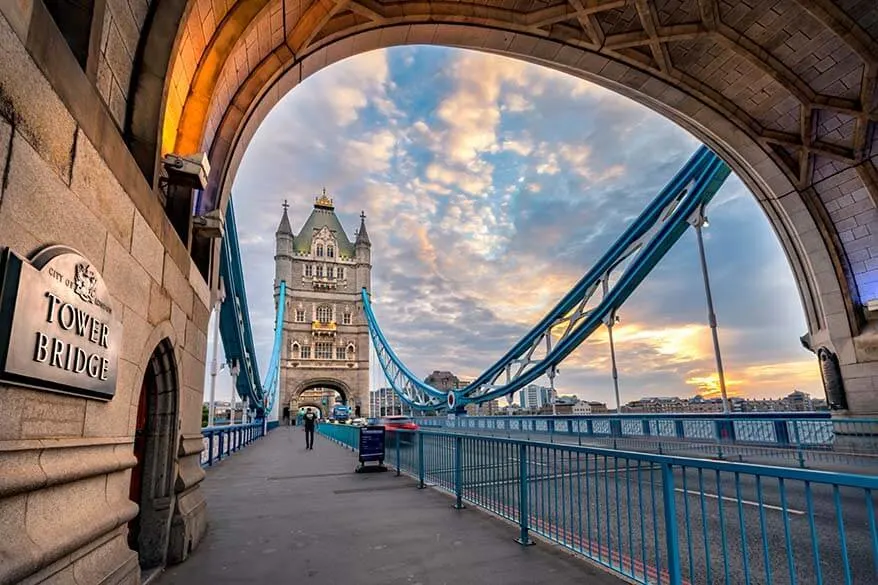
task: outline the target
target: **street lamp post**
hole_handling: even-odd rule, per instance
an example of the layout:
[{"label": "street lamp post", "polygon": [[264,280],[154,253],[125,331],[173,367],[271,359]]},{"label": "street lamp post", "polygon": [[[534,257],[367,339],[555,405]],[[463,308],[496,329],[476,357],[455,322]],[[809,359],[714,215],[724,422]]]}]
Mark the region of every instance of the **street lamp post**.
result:
[{"label": "street lamp post", "polygon": [[609,342],[611,357],[611,368],[614,387],[615,397],[617,408],[617,414],[621,414],[620,391],[619,393],[618,373],[615,352],[613,334],[613,326],[619,319],[614,311],[609,317],[606,324],[608,329]]},{"label": "street lamp post", "polygon": [[213,355],[211,367],[211,373],[210,396],[208,418],[208,427],[214,426],[215,420],[215,397],[216,377],[219,371],[218,356],[219,332],[220,308],[225,299],[225,292],[221,279],[216,292],[216,297],[214,305],[215,318],[214,327],[214,338]]},{"label": "street lamp post", "polygon": [[[619,393],[618,374],[615,352],[613,334],[613,326],[620,320],[614,309],[605,320],[605,325],[607,326],[611,358],[611,373],[613,380],[617,409],[616,410],[617,414],[621,414],[620,391]],[[609,286],[609,275],[608,273],[602,281],[603,291],[603,297],[606,298]]]},{"label": "street lamp post", "polygon": [[556,405],[557,401],[555,393],[554,379],[557,373],[556,367],[552,366],[549,370],[548,375],[550,383],[550,395],[552,406],[552,412],[553,416],[557,416],[557,410]]},{"label": "street lamp post", "polygon": [[701,268],[705,290],[708,312],[708,320],[711,331],[715,355],[716,365],[722,399],[723,411],[726,415],[730,412],[725,381],[717,330],[717,323],[713,305],[702,232],[702,227],[707,227],[709,223],[705,214],[704,206],[701,205],[689,222],[695,228]]}]

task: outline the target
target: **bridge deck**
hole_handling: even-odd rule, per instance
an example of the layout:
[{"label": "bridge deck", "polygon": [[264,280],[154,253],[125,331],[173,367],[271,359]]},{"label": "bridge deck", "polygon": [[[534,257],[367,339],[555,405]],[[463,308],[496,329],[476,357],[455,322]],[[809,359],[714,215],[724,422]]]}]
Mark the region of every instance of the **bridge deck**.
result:
[{"label": "bridge deck", "polygon": [[159,585],[214,583],[286,583],[305,578],[314,585],[327,584],[483,584],[584,583],[614,585],[624,582],[545,543],[523,549],[512,540],[518,535],[515,528],[473,509],[455,511],[450,498],[432,489],[418,490],[414,481],[391,472],[376,474],[355,474],[356,456],[318,435],[313,451],[306,451],[301,427],[282,427],[210,470],[202,485],[208,502],[210,523],[205,539],[187,562],[168,569],[157,581]]}]

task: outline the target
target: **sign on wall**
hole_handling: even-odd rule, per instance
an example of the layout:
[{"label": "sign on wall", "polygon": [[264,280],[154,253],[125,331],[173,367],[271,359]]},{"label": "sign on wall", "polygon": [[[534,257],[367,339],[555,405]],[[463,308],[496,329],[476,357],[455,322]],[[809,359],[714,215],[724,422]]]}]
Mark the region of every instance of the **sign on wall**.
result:
[{"label": "sign on wall", "polygon": [[109,400],[115,395],[118,356],[122,334],[121,316],[115,310],[101,275],[87,259],[72,249],[61,246],[52,246],[40,252],[30,262],[7,249],[0,256],[0,373],[0,379],[20,385],[100,399]]}]

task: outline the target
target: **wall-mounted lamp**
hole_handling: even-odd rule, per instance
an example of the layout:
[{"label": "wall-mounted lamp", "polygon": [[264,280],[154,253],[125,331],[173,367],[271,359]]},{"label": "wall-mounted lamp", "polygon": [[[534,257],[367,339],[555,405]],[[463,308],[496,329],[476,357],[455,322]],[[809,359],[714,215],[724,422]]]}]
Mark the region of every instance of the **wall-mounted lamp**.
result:
[{"label": "wall-mounted lamp", "polygon": [[166,184],[196,189],[203,189],[207,186],[210,167],[206,153],[195,153],[188,155],[167,154],[163,157],[162,164],[167,176]]}]

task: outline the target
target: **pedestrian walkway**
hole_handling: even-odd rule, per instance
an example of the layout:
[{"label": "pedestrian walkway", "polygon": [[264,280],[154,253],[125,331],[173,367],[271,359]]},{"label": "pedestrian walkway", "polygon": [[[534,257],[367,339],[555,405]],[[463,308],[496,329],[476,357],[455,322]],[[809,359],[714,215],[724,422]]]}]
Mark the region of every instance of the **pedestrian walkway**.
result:
[{"label": "pedestrian walkway", "polygon": [[160,585],[247,583],[263,584],[305,582],[316,585],[473,584],[531,585],[535,583],[617,585],[623,581],[547,543],[525,548],[515,544],[516,528],[475,509],[453,510],[451,498],[433,489],[418,490],[415,481],[395,473],[355,474],[356,456],[317,434],[313,451],[306,451],[302,427],[281,427],[208,471],[203,487],[209,508],[210,524],[202,542],[187,562],[170,568],[156,581]]}]

